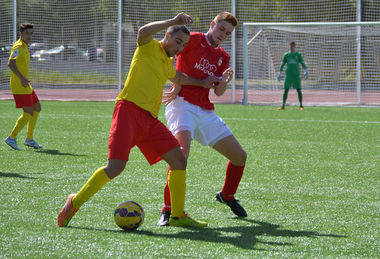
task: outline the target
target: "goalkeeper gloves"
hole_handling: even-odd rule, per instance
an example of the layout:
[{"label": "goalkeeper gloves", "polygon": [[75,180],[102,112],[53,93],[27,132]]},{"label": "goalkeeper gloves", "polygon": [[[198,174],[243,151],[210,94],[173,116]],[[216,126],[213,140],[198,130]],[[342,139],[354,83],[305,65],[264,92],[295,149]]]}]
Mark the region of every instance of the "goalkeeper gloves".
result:
[{"label": "goalkeeper gloves", "polygon": [[278,78],[277,76],[278,81],[281,81],[282,78],[281,71],[278,72]]},{"label": "goalkeeper gloves", "polygon": [[309,76],[308,71],[308,69],[305,69],[304,76],[304,77],[307,81],[308,78],[308,74]]}]

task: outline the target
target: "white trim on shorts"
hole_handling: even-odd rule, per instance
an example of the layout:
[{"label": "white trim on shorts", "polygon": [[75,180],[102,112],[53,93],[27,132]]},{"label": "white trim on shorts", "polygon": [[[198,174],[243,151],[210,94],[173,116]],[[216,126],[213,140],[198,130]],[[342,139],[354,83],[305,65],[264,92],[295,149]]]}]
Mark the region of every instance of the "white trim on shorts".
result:
[{"label": "white trim on shorts", "polygon": [[231,131],[223,120],[218,116],[217,116],[213,110],[207,110],[185,101],[183,97],[178,97],[166,106],[165,115],[167,122],[167,126],[174,136],[181,131],[189,131],[191,134],[191,138],[197,140],[200,144],[205,145],[213,146],[220,140],[233,134]]}]

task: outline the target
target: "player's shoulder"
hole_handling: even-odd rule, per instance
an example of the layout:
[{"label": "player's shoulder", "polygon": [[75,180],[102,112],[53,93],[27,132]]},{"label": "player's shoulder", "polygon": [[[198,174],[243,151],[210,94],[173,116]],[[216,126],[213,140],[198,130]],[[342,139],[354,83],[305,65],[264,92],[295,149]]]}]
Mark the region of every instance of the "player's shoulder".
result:
[{"label": "player's shoulder", "polygon": [[204,33],[200,32],[192,31],[190,33],[190,37],[196,39],[196,38],[200,38],[204,37]]},{"label": "player's shoulder", "polygon": [[287,58],[289,53],[287,52],[285,52],[282,56],[282,58],[283,60]]},{"label": "player's shoulder", "polygon": [[219,46],[218,49],[218,50],[220,53],[220,55],[224,56],[224,57],[229,59],[230,57],[230,56],[225,50],[225,49]]},{"label": "player's shoulder", "polygon": [[149,49],[153,49],[151,48],[157,49],[161,48],[159,47],[161,43],[156,39],[153,37],[150,41],[143,44],[139,43],[138,41],[136,42],[138,49],[142,50]]},{"label": "player's shoulder", "polygon": [[194,43],[201,42],[205,36],[204,35],[203,33],[199,32],[192,31],[191,33],[190,31],[190,38],[189,42]]},{"label": "player's shoulder", "polygon": [[22,48],[24,45],[22,41],[21,40],[17,40],[12,46],[13,50],[14,49]]}]

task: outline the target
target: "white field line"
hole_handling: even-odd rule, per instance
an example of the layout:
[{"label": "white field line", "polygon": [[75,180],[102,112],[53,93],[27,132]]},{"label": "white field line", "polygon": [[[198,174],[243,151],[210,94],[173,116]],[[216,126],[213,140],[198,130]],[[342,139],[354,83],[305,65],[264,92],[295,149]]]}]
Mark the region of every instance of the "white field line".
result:
[{"label": "white field line", "polygon": [[[360,121],[338,120],[316,120],[294,119],[269,119],[247,118],[236,118],[226,117],[222,120],[229,121],[262,121],[285,122],[298,122],[305,123],[303,122],[316,123],[337,123],[358,124],[380,124],[380,121]],[[83,114],[41,114],[40,117],[45,118],[54,118],[58,119],[65,118],[90,118],[88,119],[95,118],[103,118],[112,119],[112,112],[108,115]],[[3,114],[0,117],[3,118],[13,118],[17,119],[19,115],[15,115]],[[161,117],[158,118],[161,119]]]},{"label": "white field line", "polygon": [[343,123],[362,124],[380,124],[380,121],[354,121],[336,120],[338,121],[332,120],[314,120],[294,119],[266,119],[246,118],[221,118],[228,121],[228,120],[247,121],[266,121],[285,122],[303,122],[322,123]]}]

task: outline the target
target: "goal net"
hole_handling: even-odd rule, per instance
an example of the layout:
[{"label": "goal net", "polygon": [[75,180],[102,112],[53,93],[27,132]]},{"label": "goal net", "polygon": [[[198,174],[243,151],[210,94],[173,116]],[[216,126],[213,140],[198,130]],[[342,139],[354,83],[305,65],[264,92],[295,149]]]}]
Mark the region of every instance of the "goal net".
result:
[{"label": "goal net", "polygon": [[[292,41],[296,42],[296,51],[301,53],[308,68],[309,74],[308,80],[302,80],[302,85],[305,105],[328,105],[373,104],[380,99],[380,22],[327,22],[325,23],[244,23],[243,28],[243,82],[239,82],[244,86],[243,103],[279,104],[282,102],[283,86],[284,81],[278,82],[277,77],[283,54],[289,50],[289,43]],[[289,91],[288,104],[298,104],[297,93]],[[300,75],[304,75],[300,64]]]}]

